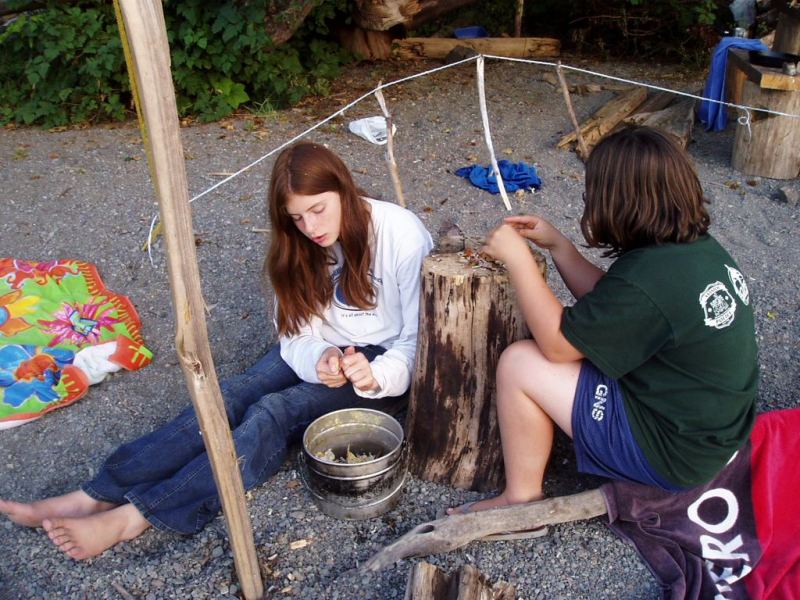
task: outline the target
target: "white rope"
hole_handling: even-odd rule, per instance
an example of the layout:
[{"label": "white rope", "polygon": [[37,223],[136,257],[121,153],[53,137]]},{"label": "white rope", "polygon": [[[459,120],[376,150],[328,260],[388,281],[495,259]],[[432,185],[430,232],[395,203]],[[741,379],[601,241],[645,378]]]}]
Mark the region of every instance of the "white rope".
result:
[{"label": "white rope", "polygon": [[258,159],[222,180],[190,199],[191,203],[236,177],[242,173],[250,169],[269,157],[283,149],[342,114],[354,106],[375,93],[377,91],[420,77],[476,59],[478,57],[470,57],[461,61],[402,78],[385,84],[381,84],[372,90],[363,94],[358,98],[319,122],[292,138]]},{"label": "white rope", "polygon": [[[573,66],[562,64],[562,68],[578,72],[608,79],[624,83],[636,85],[651,89],[670,93],[739,109],[757,111],[785,117],[800,119],[800,114],[787,113],[770,109],[747,106],[723,101],[656,85],[623,78]],[[557,63],[527,59],[504,57],[492,55],[484,55],[486,58],[539,65],[544,66],[557,67]]]},{"label": "white rope", "polygon": [[477,83],[479,99],[479,103],[484,133],[485,141],[489,152],[492,169],[495,175],[497,184],[504,203],[506,208],[509,212],[512,210],[496,158],[491,137],[485,93],[484,76],[484,58],[481,54],[476,62],[477,76]]},{"label": "white rope", "polygon": [[[324,119],[232,174],[191,198],[190,203],[202,197],[238,176],[337,117],[376,92],[408,81],[477,60],[482,62],[484,58],[513,62],[518,62],[556,68],[557,64],[552,62],[492,55],[476,55],[465,59],[408,76],[380,85],[359,97]],[[727,102],[664,87],[568,65],[561,63],[561,68],[624,83],[630,84],[735,108],[745,112],[749,136],[750,132],[750,111],[755,111],[792,118],[800,118],[800,114],[795,114]],[[146,244],[151,264],[153,264],[151,249],[152,236],[158,216],[157,212],[152,221]],[[493,155],[490,137],[487,142]],[[504,186],[500,185],[501,193],[505,193]],[[503,197],[509,211],[508,199]],[[488,124],[484,129],[488,136]]]},{"label": "white rope", "polygon": [[[446,69],[460,65],[478,59],[476,55],[451,64],[438,67],[380,85],[368,92],[363,94],[345,106],[299,134],[234,173],[193,197],[188,201],[191,203],[257,165],[267,158],[282,150],[348,110],[376,92],[396,85]],[[157,212],[151,224],[150,232],[147,239],[147,249],[151,264],[154,265],[151,252],[152,240],[152,235],[158,216]]]}]

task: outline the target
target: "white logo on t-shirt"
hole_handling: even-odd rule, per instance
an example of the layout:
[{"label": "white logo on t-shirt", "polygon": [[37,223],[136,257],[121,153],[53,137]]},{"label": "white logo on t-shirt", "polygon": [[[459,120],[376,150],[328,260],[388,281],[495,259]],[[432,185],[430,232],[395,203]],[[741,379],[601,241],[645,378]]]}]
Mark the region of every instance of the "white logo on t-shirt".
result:
[{"label": "white logo on t-shirt", "polygon": [[749,291],[744,277],[740,271],[725,264],[729,278],[733,286],[735,292],[745,305],[749,305]]},{"label": "white logo on t-shirt", "polygon": [[704,291],[700,294],[699,301],[704,313],[704,325],[720,329],[725,328],[733,322],[735,315],[736,303],[733,296],[722,282],[716,281],[706,287]]}]

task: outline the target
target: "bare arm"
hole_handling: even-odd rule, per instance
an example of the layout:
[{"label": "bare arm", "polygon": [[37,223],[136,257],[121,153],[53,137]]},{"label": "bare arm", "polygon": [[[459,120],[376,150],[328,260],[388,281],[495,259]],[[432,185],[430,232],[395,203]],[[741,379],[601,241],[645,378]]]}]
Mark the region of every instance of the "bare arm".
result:
[{"label": "bare arm", "polygon": [[604,271],[586,259],[569,239],[545,220],[535,216],[513,216],[503,220],[510,225],[522,236],[544,249],[549,250],[558,271],[570,291],[576,299],[593,289],[596,283],[605,273]]},{"label": "bare arm", "polygon": [[527,243],[511,224],[504,224],[490,233],[486,241],[485,252],[505,263],[521,309],[531,333],[545,356],[553,362],[566,362],[579,360],[584,357],[562,334],[560,328],[563,307],[545,281],[538,269],[534,258]]},{"label": "bare arm", "polygon": [[599,279],[604,275],[605,271],[595,265],[585,258],[568,238],[560,234],[563,239],[562,243],[550,249],[551,255],[558,271],[573,296],[578,299],[593,289]]}]

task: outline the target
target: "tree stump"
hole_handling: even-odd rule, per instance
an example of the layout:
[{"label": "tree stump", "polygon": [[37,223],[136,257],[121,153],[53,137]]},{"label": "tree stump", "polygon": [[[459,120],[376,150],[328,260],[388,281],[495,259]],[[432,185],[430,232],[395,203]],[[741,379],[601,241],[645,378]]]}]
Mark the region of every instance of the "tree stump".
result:
[{"label": "tree stump", "polygon": [[464,565],[456,572],[449,574],[437,567],[426,562],[421,562],[413,565],[409,573],[404,600],[514,600],[516,596],[514,585],[502,580],[492,584],[485,575],[472,565]]},{"label": "tree stump", "polygon": [[[741,122],[737,124],[732,156],[732,167],[744,173],[778,179],[792,179],[800,175],[800,154],[797,150],[800,146],[800,121],[792,118],[752,112],[749,127]],[[742,105],[760,107],[791,114],[800,114],[800,91],[773,89],[765,89],[749,80],[744,82],[742,90]]]},{"label": "tree stump", "polygon": [[[531,337],[504,267],[468,250],[464,252],[431,255],[423,262],[420,319],[415,368],[406,423],[406,430],[410,448],[410,472],[420,479],[445,483],[458,488],[485,491],[500,488],[504,475],[496,408],[495,370],[501,352],[514,341]],[[545,274],[545,261],[539,252],[535,252],[539,270]]]}]

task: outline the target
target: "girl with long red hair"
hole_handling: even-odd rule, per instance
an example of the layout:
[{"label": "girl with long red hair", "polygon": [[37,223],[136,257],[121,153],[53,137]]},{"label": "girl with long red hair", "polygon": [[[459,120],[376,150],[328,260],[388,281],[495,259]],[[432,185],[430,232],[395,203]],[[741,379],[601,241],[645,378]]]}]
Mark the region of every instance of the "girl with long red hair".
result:
[{"label": "girl with long red hair", "polygon": [[[429,234],[416,216],[401,207],[364,197],[341,158],[319,144],[299,143],[284,150],[274,162],[268,205],[272,241],[263,267],[276,296],[275,324],[280,342],[245,373],[220,384],[246,489],[262,484],[281,467],[289,445],[298,440],[309,423],[325,413],[357,405],[368,406],[371,399],[403,396],[409,387],[416,346],[421,261],[433,245]],[[65,495],[30,503],[0,500],[0,511],[20,525],[44,527],[52,541],[71,558],[83,559],[97,555],[118,542],[134,538],[151,526],[187,535],[200,531],[220,511],[220,502],[193,407],[189,406],[182,414],[155,431],[118,448],[106,461],[96,476],[78,490]]]}]

